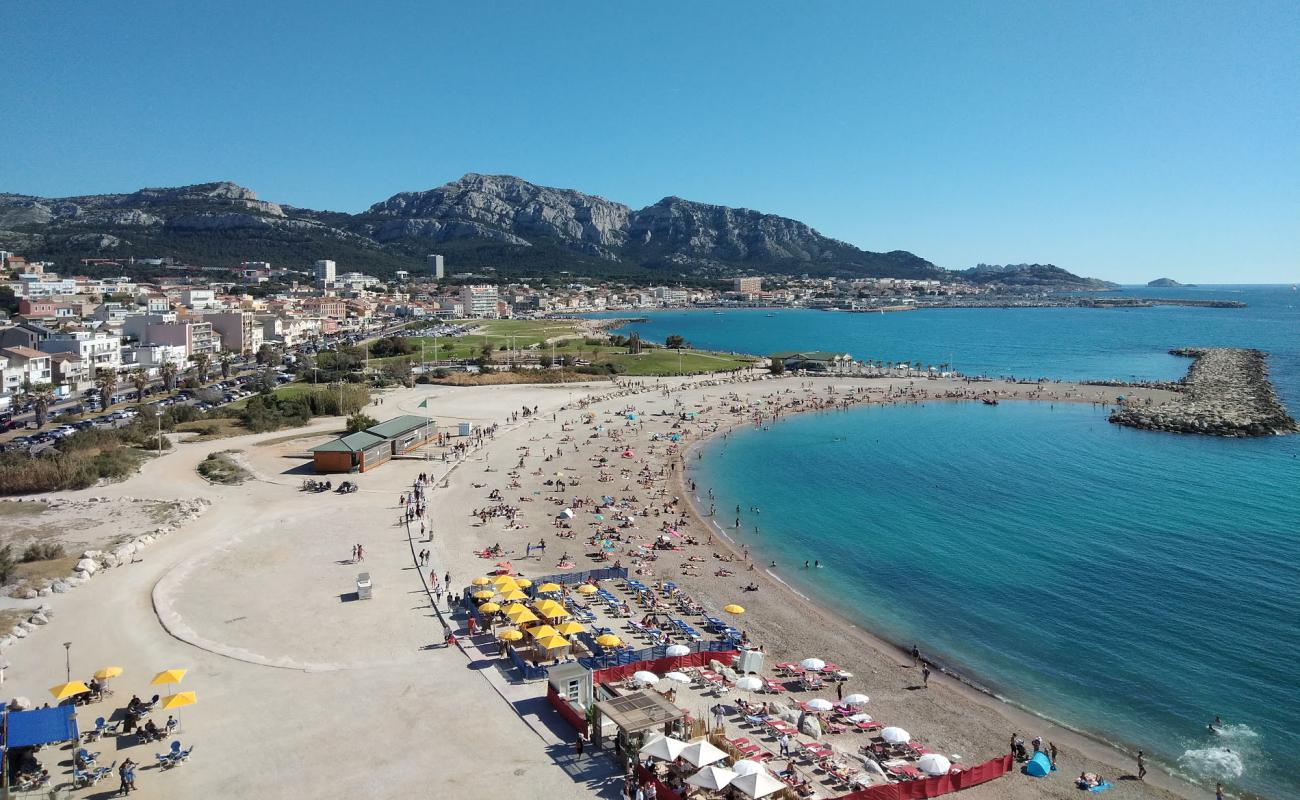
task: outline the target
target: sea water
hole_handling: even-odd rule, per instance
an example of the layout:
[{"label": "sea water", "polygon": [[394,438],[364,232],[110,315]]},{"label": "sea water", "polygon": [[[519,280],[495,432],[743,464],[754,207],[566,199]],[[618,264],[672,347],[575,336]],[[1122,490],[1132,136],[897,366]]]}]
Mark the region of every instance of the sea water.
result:
[{"label": "sea water", "polygon": [[[744,514],[744,539],[759,562],[778,561],[777,576],[890,639],[921,648],[1012,701],[1130,748],[1140,748],[1185,775],[1275,797],[1300,797],[1297,755],[1300,751],[1300,436],[1218,440],[1138,431],[1107,424],[1104,409],[1084,405],[1004,402],[1000,405],[933,403],[803,415],[711,443],[695,466],[701,491],[713,487],[719,508],[757,506],[761,514]],[[860,358],[946,363],[969,374],[1162,380],[1182,376],[1189,361],[1166,354],[1169,348],[1195,345],[1256,347],[1269,351],[1273,378],[1294,415],[1300,400],[1300,301],[1288,287],[1207,287],[1197,290],[1133,290],[1130,295],[1238,299],[1247,309],[1164,307],[1145,309],[960,309],[874,314],[792,311],[664,312],[630,328],[649,340],[680,333],[697,346],[754,353],[801,349],[846,352]],[[1216,714],[1229,724],[1221,735],[1205,730]],[[804,571],[804,560],[820,560],[824,569]]]}]

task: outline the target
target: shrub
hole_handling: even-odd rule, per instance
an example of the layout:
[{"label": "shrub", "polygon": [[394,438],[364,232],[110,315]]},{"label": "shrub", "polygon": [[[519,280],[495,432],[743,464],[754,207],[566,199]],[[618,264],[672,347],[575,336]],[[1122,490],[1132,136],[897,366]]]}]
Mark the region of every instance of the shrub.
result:
[{"label": "shrub", "polygon": [[64,558],[65,554],[62,544],[52,542],[28,544],[19,559],[20,563],[26,563]]}]

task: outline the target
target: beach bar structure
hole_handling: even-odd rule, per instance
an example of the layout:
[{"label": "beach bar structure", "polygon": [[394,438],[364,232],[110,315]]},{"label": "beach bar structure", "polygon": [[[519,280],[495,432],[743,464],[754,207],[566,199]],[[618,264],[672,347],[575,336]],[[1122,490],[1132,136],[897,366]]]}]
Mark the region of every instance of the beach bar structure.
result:
[{"label": "beach bar structure", "polygon": [[853,363],[853,357],[848,354],[819,351],[811,352],[785,352],[773,353],[769,358],[774,361],[781,361],[787,371],[824,372],[842,371]]},{"label": "beach bar structure", "polygon": [[348,473],[372,470],[393,457],[407,453],[429,443],[436,433],[436,423],[429,418],[412,415],[403,415],[375,425],[365,430],[346,435],[311,449],[315,473]]}]

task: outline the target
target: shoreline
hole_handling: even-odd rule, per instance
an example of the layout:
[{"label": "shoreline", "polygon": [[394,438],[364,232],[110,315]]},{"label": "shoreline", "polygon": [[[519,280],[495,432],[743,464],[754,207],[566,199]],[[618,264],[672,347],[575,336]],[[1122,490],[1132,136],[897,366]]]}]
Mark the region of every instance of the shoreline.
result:
[{"label": "shoreline", "polygon": [[[1130,770],[1134,753],[1124,744],[1041,713],[1004,695],[981,681],[976,673],[955,665],[925,659],[936,667],[931,683],[943,686],[980,708],[997,714],[1016,730],[1030,730],[1062,745],[1062,753],[1073,751],[1122,775]],[[843,631],[897,666],[906,667],[910,659],[907,647],[851,619],[832,600],[811,596],[767,568],[756,565],[749,575],[805,609],[828,618],[833,627],[823,631],[824,637]],[[702,509],[700,495],[690,491],[687,481],[697,472],[690,457],[722,435],[739,430],[738,425],[728,429],[721,428],[690,442],[678,456],[685,469],[672,473],[671,494],[686,499],[686,508],[696,532],[706,529],[714,540],[710,546],[724,551],[739,561],[750,561],[745,555],[746,548]],[[1207,789],[1157,763],[1149,773],[1146,784],[1181,798],[1201,797]],[[763,624],[746,619],[745,626],[759,631],[758,640],[769,643],[778,638]],[[726,602],[699,582],[689,580],[692,596],[706,596],[715,602]],[[843,408],[835,407],[789,412],[798,414],[848,410],[886,403],[867,401]],[[1087,398],[1077,396],[1041,398],[1002,398],[1041,402],[1045,399],[1055,402],[1095,403]],[[905,403],[913,405],[935,402],[977,402],[971,398],[937,397]],[[681,576],[672,579],[686,587]],[[778,418],[762,424],[782,421]]]}]

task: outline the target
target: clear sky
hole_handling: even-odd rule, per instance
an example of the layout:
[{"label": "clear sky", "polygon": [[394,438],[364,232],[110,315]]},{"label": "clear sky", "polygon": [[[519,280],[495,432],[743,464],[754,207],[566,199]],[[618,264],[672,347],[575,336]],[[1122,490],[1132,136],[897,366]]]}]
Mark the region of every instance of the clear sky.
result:
[{"label": "clear sky", "polygon": [[721,2],[327,2],[8,2],[0,6],[0,191],[61,196],[230,179],[254,189],[263,200],[354,212],[400,191],[434,187],[466,172],[509,173],[543,184],[580,189],[639,207],[670,195],[787,215],[868,250],[908,249],[947,268],[989,263],[1050,262],[1084,274],[1124,281],[1292,282],[1300,279],[1300,2],[1100,2]]}]

